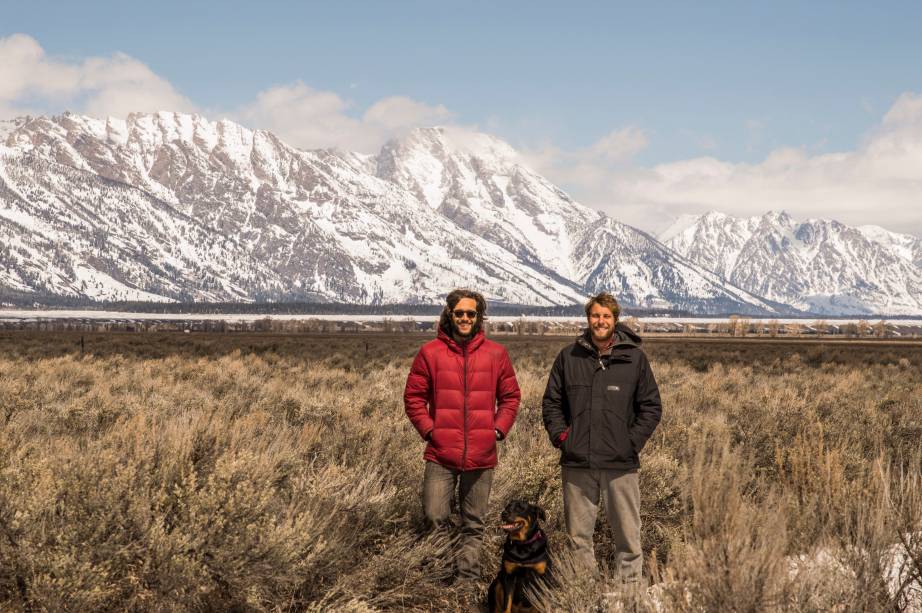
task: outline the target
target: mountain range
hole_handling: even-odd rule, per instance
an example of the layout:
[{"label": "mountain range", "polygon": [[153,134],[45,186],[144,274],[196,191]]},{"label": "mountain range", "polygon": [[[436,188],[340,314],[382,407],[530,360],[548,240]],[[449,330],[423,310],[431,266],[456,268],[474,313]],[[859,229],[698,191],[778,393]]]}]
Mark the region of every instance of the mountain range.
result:
[{"label": "mountain range", "polygon": [[162,112],[101,119],[68,113],[54,117],[25,117],[0,123],[0,296],[57,296],[98,300],[202,301],[308,301],[362,303],[439,303],[450,288],[470,285],[495,302],[528,305],[563,305],[583,302],[586,295],[606,289],[627,305],[708,313],[793,314],[800,312],[922,313],[921,250],[919,239],[873,227],[851,228],[829,221],[795,222],[783,213],[743,221],[714,213],[684,220],[657,238],[580,204],[531,168],[511,146],[493,136],[450,127],[418,129],[386,144],[375,156],[329,149],[304,151],[287,144],[270,132],[248,129],[229,120],[212,121],[197,115]]},{"label": "mountain range", "polygon": [[813,313],[857,315],[872,313],[903,314],[922,314],[922,240],[913,236],[894,233],[876,226],[850,227],[833,220],[815,219],[799,222],[783,211],[768,213],[760,217],[738,218],[717,212],[681,219],[658,236],[662,242],[687,258],[718,274],[720,278],[758,295]]}]

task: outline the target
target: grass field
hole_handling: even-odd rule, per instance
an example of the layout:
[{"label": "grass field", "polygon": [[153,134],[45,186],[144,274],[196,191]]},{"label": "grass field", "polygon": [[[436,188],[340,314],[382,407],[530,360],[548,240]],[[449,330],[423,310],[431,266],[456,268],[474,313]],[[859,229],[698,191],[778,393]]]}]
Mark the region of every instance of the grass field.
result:
[{"label": "grass field", "polygon": [[[402,392],[410,361],[427,335],[296,335],[86,334],[82,353],[79,334],[0,332],[0,610],[256,610],[474,610],[498,564],[501,531],[488,532],[482,581],[471,589],[450,585],[452,535],[425,533],[419,497],[423,446],[403,413]],[[561,585],[541,594],[547,609],[572,611],[644,609],[711,611],[893,611],[919,607],[922,564],[922,347],[908,343],[653,339],[646,345],[663,395],[664,419],[641,457],[642,517],[648,574],[655,586],[639,595],[626,593],[605,573],[599,583],[571,571],[563,540],[558,459],[541,426],[540,401],[550,363],[567,338],[505,337],[524,394],[518,422],[502,447],[491,500],[491,522],[509,499],[526,498],[545,507]],[[603,566],[612,549],[600,519],[596,548]]]}]

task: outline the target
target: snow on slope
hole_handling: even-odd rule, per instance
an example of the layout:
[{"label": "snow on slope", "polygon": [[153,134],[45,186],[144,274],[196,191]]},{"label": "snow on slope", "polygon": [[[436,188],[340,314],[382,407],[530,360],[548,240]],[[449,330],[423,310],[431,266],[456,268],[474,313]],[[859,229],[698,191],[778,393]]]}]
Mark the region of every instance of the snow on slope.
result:
[{"label": "snow on slope", "polygon": [[627,302],[650,308],[676,308],[705,313],[716,313],[740,310],[740,305],[749,306],[748,310],[769,313],[784,313],[790,310],[726,283],[713,273],[684,258],[646,234],[624,224],[606,218],[587,228],[577,246],[579,278],[590,294],[604,290],[613,291]]},{"label": "snow on slope", "polygon": [[[130,115],[126,122],[97,120],[70,114],[57,118],[36,118],[6,136],[13,153],[6,166],[30,169],[6,184],[12,196],[4,199],[3,210],[29,208],[22,203],[12,204],[14,190],[31,189],[35,181],[56,182],[62,194],[56,201],[50,186],[46,200],[62,205],[44,216],[49,223],[61,220],[115,189],[125,204],[134,197],[152,198],[218,241],[227,240],[234,252],[219,259],[228,265],[225,270],[214,269],[216,287],[209,291],[194,287],[190,293],[196,300],[282,298],[341,300],[359,302],[436,301],[453,285],[481,286],[494,300],[531,304],[567,304],[582,299],[579,289],[567,280],[551,278],[497,245],[457,226],[393,184],[368,173],[369,159],[330,151],[301,151],[287,146],[269,132],[251,131],[227,121],[211,122],[196,116],[160,112],[152,115]],[[120,243],[131,244],[136,256],[146,256],[158,247],[114,222],[104,227]],[[29,285],[38,290],[74,293],[70,269],[30,285],[21,278],[7,285]],[[67,179],[82,170],[81,180],[96,181],[96,187],[71,198]],[[29,244],[44,245],[58,236],[46,226]],[[146,276],[133,277],[139,290],[148,291]],[[137,259],[122,253],[109,264]],[[239,269],[252,272],[238,280],[233,277]],[[178,287],[165,295],[180,299]],[[188,271],[178,268],[179,278]]]},{"label": "snow on slope", "polygon": [[386,144],[377,160],[377,175],[403,187],[457,225],[486,238],[547,273],[576,282],[586,294],[613,289],[628,304],[717,312],[742,308],[773,311],[776,307],[737,288],[725,288],[725,283],[693,263],[667,254],[668,249],[640,231],[616,222],[576,202],[544,178],[527,168],[513,148],[493,137],[452,128],[418,129],[404,139]]},{"label": "snow on slope", "polygon": [[[269,132],[251,130],[227,120],[212,121],[196,115],[161,112],[105,120],[71,114],[20,119],[0,124],[0,286],[19,291],[93,297],[186,300],[324,300],[354,302],[438,302],[452,286],[474,286],[496,301],[540,305],[581,303],[587,293],[615,288],[625,303],[705,312],[740,311],[779,313],[792,310],[772,302],[785,295],[774,282],[754,288],[737,263],[751,257],[744,251],[755,230],[751,219],[739,221],[740,227],[714,227],[710,237],[696,236],[694,228],[673,228],[677,253],[649,236],[583,206],[522,163],[514,148],[492,136],[451,128],[420,129],[384,146],[377,156],[327,150],[303,151],[289,146]],[[785,228],[777,240],[806,242]],[[694,245],[710,251],[682,257]],[[800,297],[798,306],[818,303]],[[902,248],[918,255],[917,244]],[[719,246],[736,240],[731,251]]]},{"label": "snow on slope", "polygon": [[855,228],[860,232],[869,240],[892,249],[893,253],[913,263],[917,268],[922,268],[922,239],[911,235],[894,233],[878,226],[870,225],[866,225]]},{"label": "snow on slope", "polygon": [[573,278],[573,237],[583,226],[600,218],[601,214],[576,203],[551,183],[522,164],[518,154],[507,144],[489,135],[472,133],[455,128],[416,129],[406,138],[386,144],[377,158],[377,175],[404,188],[457,225],[504,247],[521,259],[541,266],[564,278]]},{"label": "snow on slope", "polygon": [[894,233],[872,226],[853,228],[832,220],[814,219],[796,223],[787,213],[768,212],[765,216],[742,219],[712,212],[702,216],[666,241],[667,245],[690,260],[714,271],[727,281],[758,295],[814,312],[830,314],[910,314],[922,312],[922,272],[919,239]]}]

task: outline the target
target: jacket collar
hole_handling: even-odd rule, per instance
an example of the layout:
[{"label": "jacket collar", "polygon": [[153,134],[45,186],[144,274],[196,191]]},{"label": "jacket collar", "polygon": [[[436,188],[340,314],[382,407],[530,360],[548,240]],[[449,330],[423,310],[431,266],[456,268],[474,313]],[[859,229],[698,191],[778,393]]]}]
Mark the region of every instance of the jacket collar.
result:
[{"label": "jacket collar", "polygon": [[[441,327],[439,326],[437,338],[446,344],[450,350],[456,353],[463,353],[464,350],[460,344],[456,342],[452,336]],[[466,343],[466,348],[468,353],[472,352],[481,346],[485,339],[485,335],[481,329]]]}]

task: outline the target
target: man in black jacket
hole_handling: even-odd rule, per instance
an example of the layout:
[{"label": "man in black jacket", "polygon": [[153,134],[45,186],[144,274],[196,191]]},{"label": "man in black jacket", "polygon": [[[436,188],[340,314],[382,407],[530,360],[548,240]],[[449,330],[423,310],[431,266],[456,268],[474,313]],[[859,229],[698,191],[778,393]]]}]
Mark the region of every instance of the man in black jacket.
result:
[{"label": "man in black jacket", "polygon": [[552,444],[561,450],[561,469],[566,529],[573,542],[576,556],[597,573],[592,541],[600,500],[604,500],[607,518],[612,529],[616,548],[615,566],[624,580],[638,581],[643,567],[640,537],[640,496],[638,480],[639,454],[660,421],[662,410],[658,388],[646,356],[640,348],[641,338],[619,321],[620,307],[612,294],[602,293],[590,299],[585,308],[589,328],[574,342],[558,354],[551,371],[542,403],[543,420]]}]

